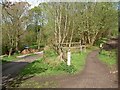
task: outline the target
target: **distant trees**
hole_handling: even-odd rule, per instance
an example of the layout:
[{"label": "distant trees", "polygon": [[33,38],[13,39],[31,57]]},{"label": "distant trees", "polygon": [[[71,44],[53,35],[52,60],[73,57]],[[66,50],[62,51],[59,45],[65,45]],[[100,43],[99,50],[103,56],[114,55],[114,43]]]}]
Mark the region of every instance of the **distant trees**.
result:
[{"label": "distant trees", "polygon": [[42,24],[41,15],[42,13],[41,8],[37,7],[32,8],[30,11],[29,10],[31,17],[31,23],[33,23],[35,32],[36,34],[36,44],[38,45],[38,49],[40,49],[40,45],[41,35],[41,25],[42,27],[41,22]]},{"label": "distant trees", "polygon": [[27,2],[20,2],[16,3],[6,2],[3,5],[3,10],[2,14],[3,18],[3,36],[2,34],[3,38],[3,46],[6,46],[9,50],[9,56],[10,56],[14,48],[15,48],[15,51],[19,51],[19,48],[21,37],[24,33],[26,26],[27,21],[28,19],[27,12],[29,5]]}]

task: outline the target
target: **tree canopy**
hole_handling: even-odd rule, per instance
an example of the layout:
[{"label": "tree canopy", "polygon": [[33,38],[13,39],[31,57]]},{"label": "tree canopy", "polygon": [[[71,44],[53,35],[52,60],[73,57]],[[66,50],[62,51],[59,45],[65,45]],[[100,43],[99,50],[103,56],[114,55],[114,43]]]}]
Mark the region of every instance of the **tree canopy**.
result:
[{"label": "tree canopy", "polygon": [[60,56],[61,52],[62,54],[61,43],[69,43],[69,47],[71,47],[71,42],[79,42],[82,44],[96,45],[98,41],[99,41],[103,38],[107,38],[108,39],[112,37],[116,37],[118,33],[118,12],[117,7],[118,3],[116,2],[71,2],[73,3],[67,2],[55,2],[41,3],[37,6],[31,9],[29,9],[29,4],[26,2],[21,2],[13,3],[13,4],[9,2],[3,4],[2,5],[3,9],[2,14],[3,19],[2,24],[2,32],[3,30],[2,36],[3,46],[2,44],[3,52],[4,54],[8,50],[10,55],[12,51],[13,50],[18,51],[19,49],[20,51],[24,44],[25,45],[31,46],[32,45],[37,45],[39,50],[40,49],[42,44],[43,46],[47,45],[51,45],[56,51]]}]

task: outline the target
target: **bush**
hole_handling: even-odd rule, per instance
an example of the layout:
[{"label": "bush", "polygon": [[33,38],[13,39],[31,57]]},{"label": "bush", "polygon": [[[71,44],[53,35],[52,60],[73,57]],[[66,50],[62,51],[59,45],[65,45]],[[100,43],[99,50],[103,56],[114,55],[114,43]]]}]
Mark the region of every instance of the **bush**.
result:
[{"label": "bush", "polygon": [[26,67],[26,68],[22,70],[22,75],[53,75],[63,73],[68,73],[75,74],[81,71],[82,70],[83,70],[85,63],[85,59],[87,55],[88,51],[85,53],[79,54],[81,53],[73,53],[71,57],[71,64],[69,67],[65,62],[57,61],[56,59],[57,55],[54,51],[54,50],[47,49],[45,53],[46,57],[48,54],[48,57],[46,59],[42,58],[33,62]]},{"label": "bush", "polygon": [[45,50],[45,56],[48,57],[52,57],[57,55],[55,51],[51,49],[52,50]]},{"label": "bush", "polygon": [[59,71],[60,69],[60,71],[64,71],[70,73],[74,73],[76,70],[74,66],[72,65],[69,66],[65,63],[63,62],[58,66],[54,68]]},{"label": "bush", "polygon": [[97,40],[95,44],[95,45],[99,46],[102,42],[103,43],[107,42],[108,38],[102,38],[98,40]]},{"label": "bush", "polygon": [[[36,49],[38,49],[38,45],[33,45],[29,46],[29,48]],[[44,44],[42,44],[41,43],[40,48],[43,48],[44,46]]]},{"label": "bush", "polygon": [[117,56],[116,55],[116,50],[107,51],[103,50],[102,49],[101,55],[113,57]]},{"label": "bush", "polygon": [[32,75],[41,73],[46,71],[46,69],[47,71],[49,67],[48,64],[44,63],[43,64],[43,59],[41,59],[36,61],[35,61],[30,64],[24,69],[23,70],[21,74],[24,75]]},{"label": "bush", "polygon": [[31,45],[33,46],[29,46],[29,48],[36,49],[39,47],[36,45]]}]

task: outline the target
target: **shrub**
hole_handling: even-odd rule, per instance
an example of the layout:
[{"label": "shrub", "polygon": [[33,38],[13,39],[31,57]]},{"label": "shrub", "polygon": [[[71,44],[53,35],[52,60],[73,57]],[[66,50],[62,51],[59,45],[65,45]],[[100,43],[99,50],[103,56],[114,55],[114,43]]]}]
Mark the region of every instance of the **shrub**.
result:
[{"label": "shrub", "polygon": [[59,71],[60,69],[60,71],[64,71],[70,73],[74,73],[76,70],[74,66],[73,65],[67,66],[69,65],[65,65],[67,64],[63,62],[58,66],[54,68]]},{"label": "shrub", "polygon": [[45,50],[44,53],[45,51],[45,56],[48,57],[52,57],[57,55],[55,51],[51,49],[52,50]]},{"label": "shrub", "polygon": [[47,65],[49,64],[43,63],[43,59],[41,59],[36,61],[35,61],[30,64],[25,68],[21,74],[24,75],[31,75],[34,74],[32,75],[37,74],[47,71],[45,70],[48,70],[49,66]]}]

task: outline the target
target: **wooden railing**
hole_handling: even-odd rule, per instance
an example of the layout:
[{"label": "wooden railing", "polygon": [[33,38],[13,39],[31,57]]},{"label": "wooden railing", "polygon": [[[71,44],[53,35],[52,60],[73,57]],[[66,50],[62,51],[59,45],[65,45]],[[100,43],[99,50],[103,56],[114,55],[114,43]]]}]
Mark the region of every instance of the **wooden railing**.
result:
[{"label": "wooden railing", "polygon": [[[70,48],[82,48],[80,47],[85,48],[89,46],[87,45],[81,45],[80,42],[71,42],[71,46]],[[69,45],[70,43],[60,43],[60,45],[62,48],[66,48],[70,46]]]}]

